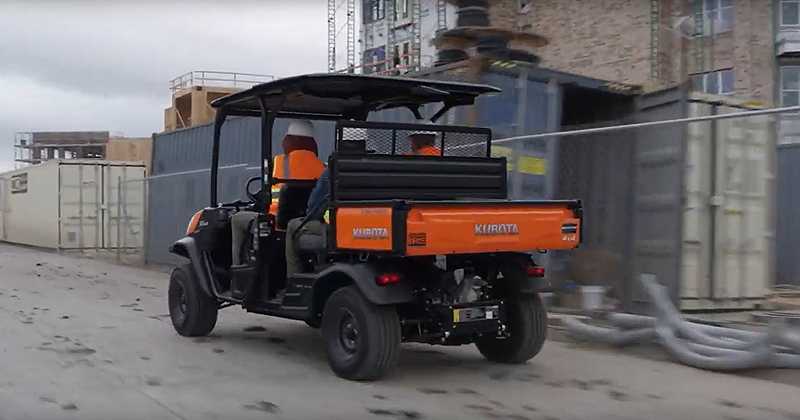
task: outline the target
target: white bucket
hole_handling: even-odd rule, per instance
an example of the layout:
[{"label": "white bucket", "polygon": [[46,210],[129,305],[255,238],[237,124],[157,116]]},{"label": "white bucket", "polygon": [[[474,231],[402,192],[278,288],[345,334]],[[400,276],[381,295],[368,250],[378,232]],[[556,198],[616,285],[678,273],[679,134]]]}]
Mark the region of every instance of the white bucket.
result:
[{"label": "white bucket", "polygon": [[605,294],[607,288],[603,286],[581,286],[582,300],[582,309],[586,311],[596,310],[602,307]]}]

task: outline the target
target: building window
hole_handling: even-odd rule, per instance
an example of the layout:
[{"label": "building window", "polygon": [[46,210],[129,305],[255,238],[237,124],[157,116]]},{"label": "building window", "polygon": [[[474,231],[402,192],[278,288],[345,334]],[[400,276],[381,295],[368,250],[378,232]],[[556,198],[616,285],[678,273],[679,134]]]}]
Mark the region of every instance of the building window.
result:
[{"label": "building window", "polygon": [[781,0],[781,26],[796,26],[800,25],[800,1],[796,0]]},{"label": "building window", "polygon": [[800,105],[800,66],[783,66],[781,69],[781,106],[795,106]]},{"label": "building window", "polygon": [[699,91],[704,93],[726,95],[734,93],[734,77],[733,70],[731,69],[692,75],[692,86],[693,90]]},{"label": "building window", "polygon": [[[733,26],[733,7],[732,0],[693,0],[697,3],[695,7],[696,13],[701,12],[703,16],[702,29],[702,34],[706,36],[711,35],[712,27],[715,34],[726,32],[732,30]],[[696,35],[700,35],[700,27],[698,31]],[[699,9],[702,5],[702,11]]]},{"label": "building window", "polygon": [[395,7],[394,11],[395,15],[395,21],[398,21],[402,19],[407,19],[409,16],[409,4],[411,0],[395,0]]},{"label": "building window", "polygon": [[385,5],[386,0],[364,0],[362,4],[363,18],[363,23],[370,23],[381,20],[385,18]]}]

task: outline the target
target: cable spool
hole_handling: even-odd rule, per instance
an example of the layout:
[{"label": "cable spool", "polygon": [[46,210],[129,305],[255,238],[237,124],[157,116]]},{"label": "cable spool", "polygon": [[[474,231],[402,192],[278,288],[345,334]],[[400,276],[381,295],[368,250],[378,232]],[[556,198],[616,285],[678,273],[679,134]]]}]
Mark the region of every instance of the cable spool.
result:
[{"label": "cable spool", "polygon": [[489,17],[486,9],[477,7],[458,8],[457,17],[457,27],[489,27]]},{"label": "cable spool", "polygon": [[483,54],[490,53],[494,51],[501,51],[508,50],[508,46],[509,42],[507,38],[503,37],[495,36],[486,36],[479,39],[475,42],[476,52],[479,54]]},{"label": "cable spool", "polygon": [[510,60],[515,61],[530,63],[535,65],[540,63],[540,57],[534,54],[530,53],[526,51],[515,49],[509,49],[508,53]]},{"label": "cable spool", "polygon": [[449,64],[460,61],[466,60],[470,57],[465,51],[458,49],[446,49],[438,52],[436,60],[434,64],[436,67]]}]

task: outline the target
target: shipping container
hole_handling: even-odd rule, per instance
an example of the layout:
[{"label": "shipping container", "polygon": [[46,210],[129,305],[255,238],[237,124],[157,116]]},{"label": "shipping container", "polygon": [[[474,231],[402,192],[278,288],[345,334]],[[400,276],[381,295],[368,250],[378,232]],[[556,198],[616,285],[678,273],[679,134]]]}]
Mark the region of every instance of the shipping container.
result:
[{"label": "shipping container", "polygon": [[776,224],[780,228],[776,230],[776,257],[777,263],[776,284],[792,285],[800,287],[800,239],[800,219],[797,215],[800,208],[800,189],[797,184],[800,180],[800,143],[779,144],[777,152],[777,178],[776,193],[777,197]]},{"label": "shipping container", "polygon": [[139,248],[144,244],[144,217],[146,200],[143,180],[145,176],[145,163],[138,163],[89,160],[54,160],[0,174],[0,240],[8,242],[61,250],[92,249]]},{"label": "shipping container", "polygon": [[[634,199],[635,265],[632,282],[642,273],[656,274],[661,282],[667,286],[682,310],[750,309],[763,302],[774,282],[774,192],[776,134],[772,116],[757,116],[637,129]],[[640,99],[639,122],[740,112],[753,108],[733,98],[692,93],[682,99],[679,89],[672,89],[645,95]],[[641,289],[634,282],[633,303],[647,303]]]}]

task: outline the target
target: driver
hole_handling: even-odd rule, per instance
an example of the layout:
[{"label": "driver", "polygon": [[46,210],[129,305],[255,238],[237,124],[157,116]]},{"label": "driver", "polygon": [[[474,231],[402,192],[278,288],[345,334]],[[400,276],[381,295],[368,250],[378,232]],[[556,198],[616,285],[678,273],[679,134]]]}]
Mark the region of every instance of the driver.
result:
[{"label": "driver", "polygon": [[[328,207],[328,202],[330,194],[329,168],[325,168],[310,195],[305,218],[293,218],[287,225],[285,250],[286,258],[287,278],[302,272],[302,263],[296,245],[300,235],[313,235],[322,236],[329,220]],[[369,153],[366,148],[366,136],[360,136],[362,139],[355,140],[343,139],[339,145],[339,153],[346,154],[358,154]]]},{"label": "driver", "polygon": [[[317,144],[314,139],[313,126],[309,120],[295,120],[290,125],[282,144],[284,153],[275,157],[273,161],[273,177],[282,180],[315,180],[319,179],[324,169],[324,165],[317,156]],[[245,263],[241,260],[241,248],[247,237],[250,223],[258,216],[259,212],[241,211],[232,216],[231,222],[232,236],[232,266],[238,266]],[[280,191],[283,183],[279,183],[272,186],[272,202],[270,206],[270,214],[276,214]]]},{"label": "driver", "polygon": [[[290,125],[282,143],[283,154],[273,157],[273,178],[281,180],[317,180],[321,175],[325,165],[318,157],[318,148],[314,137],[313,124],[307,120],[296,120]],[[270,208],[270,214],[276,214],[282,183],[277,183],[271,186],[272,196],[272,202]]]}]

